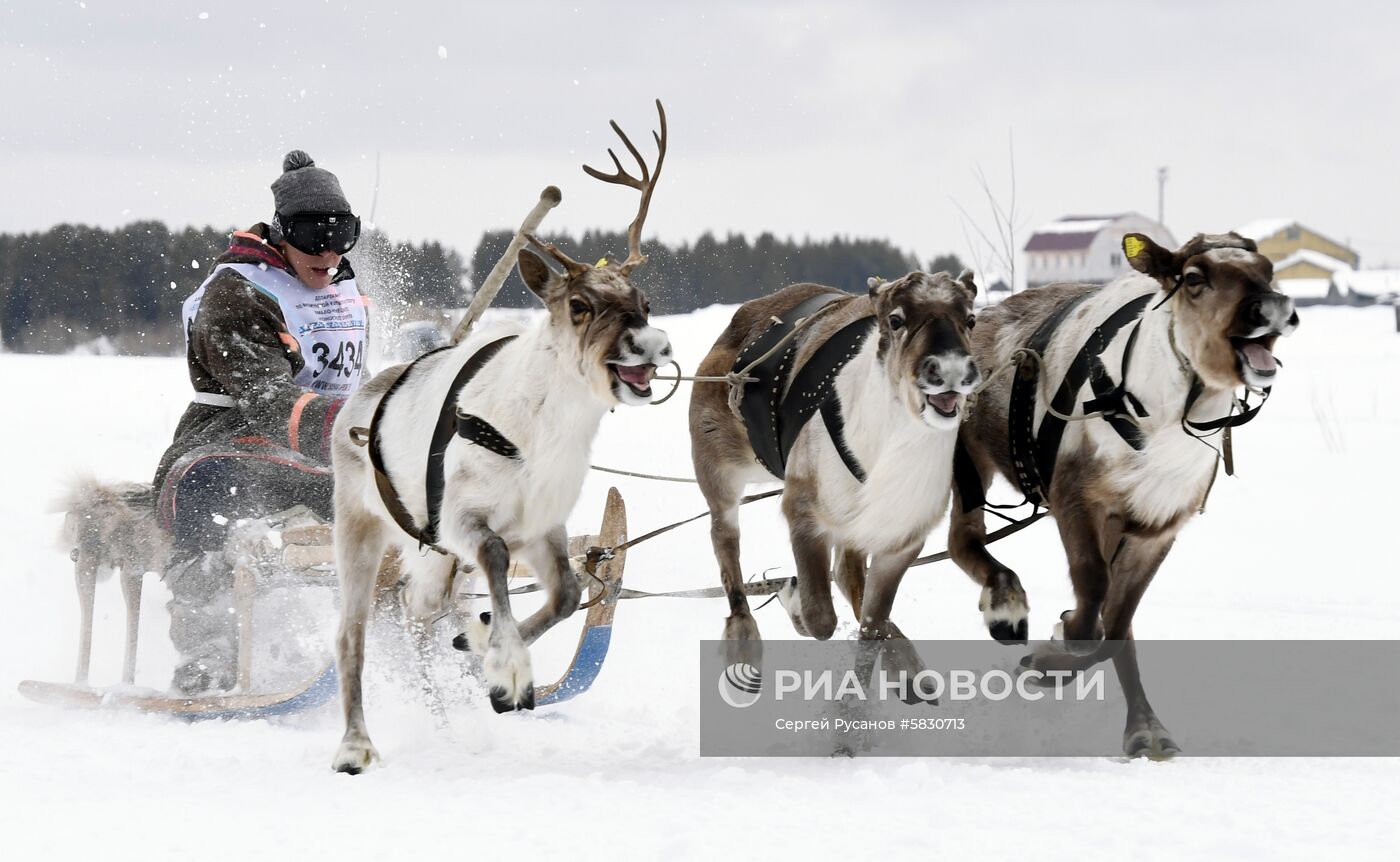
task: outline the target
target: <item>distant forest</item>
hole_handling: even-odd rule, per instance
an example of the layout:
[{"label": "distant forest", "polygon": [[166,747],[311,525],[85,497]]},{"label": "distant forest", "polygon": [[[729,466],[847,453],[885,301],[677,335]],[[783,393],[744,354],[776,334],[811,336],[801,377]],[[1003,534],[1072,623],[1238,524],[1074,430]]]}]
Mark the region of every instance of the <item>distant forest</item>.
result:
[{"label": "distant forest", "polygon": [[[207,227],[173,231],[160,222],[141,221],[114,230],[65,224],[40,233],[0,234],[0,340],[7,351],[59,353],[100,342],[103,348],[124,354],[175,354],[183,347],[178,318],[181,304],[206,276],[227,243],[230,230]],[[793,282],[814,281],[860,291],[870,275],[895,277],[920,266],[915,258],[882,240],[843,239],[790,241],[764,234],[752,242],[734,233],[720,240],[707,233],[694,243],[671,246],[653,242],[643,244],[649,263],[634,274],[637,285],[648,291],[657,313],[679,313],[717,303],[739,303]],[[467,263],[458,252],[439,243],[394,243],[382,233],[368,233],[349,256],[362,288],[401,320],[411,306],[425,309],[462,306],[510,241],[509,230],[485,233]],[[581,261],[624,257],[628,246],[624,233],[586,232],[580,240],[563,233],[544,236]],[[501,307],[531,307],[537,304],[514,272],[495,302]],[[956,257],[942,256],[930,262],[929,269],[958,269]]]}]

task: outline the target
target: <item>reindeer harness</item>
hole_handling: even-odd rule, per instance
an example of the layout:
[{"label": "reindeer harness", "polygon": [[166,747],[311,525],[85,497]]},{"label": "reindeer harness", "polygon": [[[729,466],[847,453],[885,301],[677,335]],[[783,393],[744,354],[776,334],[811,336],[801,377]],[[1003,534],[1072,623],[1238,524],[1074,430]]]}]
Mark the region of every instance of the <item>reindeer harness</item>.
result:
[{"label": "reindeer harness", "polygon": [[351,428],[352,441],[368,447],[376,485],[383,503],[396,524],[422,547],[427,546],[450,557],[454,555],[438,545],[440,512],[445,485],[444,463],[447,448],[454,435],[511,460],[520,460],[519,449],[484,419],[457,409],[458,397],[467,384],[499,351],[516,337],[512,335],[490,342],[475,352],[460,369],[448,390],[435,425],[427,457],[425,479],[427,516],[425,525],[420,530],[395,489],[384,464],[379,442],[379,424],[391,398],[424,359],[442,351],[451,349],[451,345],[427,352],[408,365],[379,400],[368,429]]},{"label": "reindeer harness", "polygon": [[836,377],[858,352],[874,326],[875,318],[869,315],[846,325],[820,345],[794,376],[792,370],[800,340],[790,338],[786,347],[753,365],[754,358],[764,356],[791,334],[800,321],[822,310],[836,300],[850,297],[846,293],[832,291],[809,297],[775,321],[739,352],[734,365],[734,372],[744,370],[750,382],[740,384],[739,412],[757,460],[777,479],[784,478],[787,459],[802,428],[819,411],[842,462],[856,479],[863,483],[867,474],[849,448],[844,433],[844,419],[835,390]]},{"label": "reindeer harness", "polygon": [[[1008,407],[1008,442],[1016,481],[1028,503],[1047,507],[1057,457],[1069,414],[1084,383],[1089,382],[1095,397],[1082,403],[1084,418],[1097,416],[1107,422],[1132,449],[1142,451],[1146,441],[1136,421],[1149,415],[1139,399],[1126,389],[1128,373],[1144,310],[1154,295],[1143,295],[1127,302],[1096,327],[1070,363],[1036,431],[1035,415],[1043,358],[1059,327],[1079,305],[1099,292],[1089,289],[1061,303],[1040,325],[1015,356],[1016,367]],[[1245,424],[1255,418],[1270,394],[1271,387],[1262,388],[1262,400],[1258,405],[1238,404],[1241,413],[1199,423],[1186,418],[1205,388],[1200,378],[1177,354],[1184,372],[1191,377],[1181,421],[1183,431],[1198,440],[1224,430],[1224,457],[1227,475],[1234,474],[1228,429]],[[987,505],[979,471],[961,441],[955,450],[954,477],[966,512]],[[1118,382],[1114,383],[1101,357],[1118,333],[1130,323],[1134,324],[1124,347]],[[1161,301],[1169,299],[1180,286],[1180,279]]]}]

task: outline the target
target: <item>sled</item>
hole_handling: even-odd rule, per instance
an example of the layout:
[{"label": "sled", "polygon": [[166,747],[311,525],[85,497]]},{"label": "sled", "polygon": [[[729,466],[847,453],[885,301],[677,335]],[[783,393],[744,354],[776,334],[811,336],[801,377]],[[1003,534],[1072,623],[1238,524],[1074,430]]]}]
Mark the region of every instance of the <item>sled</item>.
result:
[{"label": "sled", "polygon": [[285,692],[265,694],[232,694],[186,697],[148,690],[144,691],[120,687],[104,689],[77,684],[62,684],[27,680],[20,683],[19,692],[38,703],[89,709],[119,709],[165,714],[192,720],[268,718],[312,710],[334,700],[340,687],[334,664],[329,664],[303,685]]},{"label": "sled", "polygon": [[597,537],[582,537],[571,539],[570,557],[583,556],[589,597],[585,602],[586,616],[574,656],[568,668],[558,681],[535,689],[535,705],[540,706],[566,701],[589,689],[599,674],[610,645],[613,619],[620,596],[626,549],[611,551],[625,544],[627,537],[625,505],[619,491],[614,487],[608,490],[602,523]]},{"label": "sled", "polygon": [[[123,592],[127,599],[126,649],[121,686],[95,687],[88,684],[95,578],[77,579],[81,611],[78,666],[73,684],[23,680],[18,689],[27,698],[43,704],[92,709],[122,709],[171,715],[192,720],[267,718],[313,710],[335,699],[340,685],[333,660],[299,686],[282,692],[252,692],[253,607],[259,591],[282,586],[312,586],[337,589],[331,528],[302,506],[261,519],[242,523],[231,531],[227,550],[235,557],[233,599],[239,629],[238,686],[234,693],[187,696],[133,686],[139,618],[140,585],[144,575],[122,573]],[[610,551],[626,541],[626,506],[616,488],[609,488],[600,534],[570,537],[570,557],[581,562],[586,615],[573,660],[558,681],[537,689],[537,705],[564,702],[589,689],[599,673],[610,646],[612,622],[621,589],[626,550]],[[391,552],[380,568],[378,601],[391,600],[399,577],[398,557]],[[524,577],[526,573],[512,565],[511,578]],[[535,591],[535,584],[512,592]]]}]

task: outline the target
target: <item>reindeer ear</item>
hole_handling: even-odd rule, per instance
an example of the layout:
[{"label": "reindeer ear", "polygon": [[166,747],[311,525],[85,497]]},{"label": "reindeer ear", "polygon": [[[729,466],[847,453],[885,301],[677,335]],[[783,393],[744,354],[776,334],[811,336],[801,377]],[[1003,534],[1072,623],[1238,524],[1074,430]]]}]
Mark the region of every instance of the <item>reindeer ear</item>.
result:
[{"label": "reindeer ear", "polygon": [[957,282],[961,284],[968,294],[968,299],[970,303],[976,296],[978,291],[974,278],[973,271],[964,269],[957,278]]},{"label": "reindeer ear", "polygon": [[1141,233],[1128,233],[1123,237],[1122,244],[1125,256],[1131,266],[1139,272],[1157,278],[1174,278],[1180,274],[1180,267],[1173,253],[1156,244],[1152,239]]},{"label": "reindeer ear", "polygon": [[877,276],[872,276],[867,279],[867,286],[871,297],[875,296],[879,289],[885,282],[884,278]]},{"label": "reindeer ear", "polygon": [[543,301],[547,301],[548,288],[553,274],[548,266],[542,258],[527,249],[522,248],[518,254],[517,261],[521,276],[528,288]]}]

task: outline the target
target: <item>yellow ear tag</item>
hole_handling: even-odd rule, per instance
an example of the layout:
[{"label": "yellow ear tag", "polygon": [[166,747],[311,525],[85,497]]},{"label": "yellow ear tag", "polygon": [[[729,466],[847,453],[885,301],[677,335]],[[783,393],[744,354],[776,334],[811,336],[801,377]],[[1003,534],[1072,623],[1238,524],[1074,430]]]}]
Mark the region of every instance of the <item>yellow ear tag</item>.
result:
[{"label": "yellow ear tag", "polygon": [[1129,259],[1134,259],[1140,255],[1145,248],[1145,243],[1137,237],[1133,236],[1126,236],[1123,242],[1125,253]]},{"label": "yellow ear tag", "polygon": [[595,268],[602,268],[608,264],[608,259],[605,257],[599,259],[595,265]]}]

